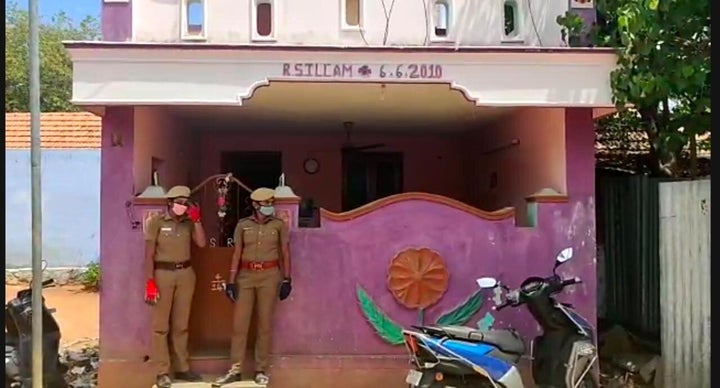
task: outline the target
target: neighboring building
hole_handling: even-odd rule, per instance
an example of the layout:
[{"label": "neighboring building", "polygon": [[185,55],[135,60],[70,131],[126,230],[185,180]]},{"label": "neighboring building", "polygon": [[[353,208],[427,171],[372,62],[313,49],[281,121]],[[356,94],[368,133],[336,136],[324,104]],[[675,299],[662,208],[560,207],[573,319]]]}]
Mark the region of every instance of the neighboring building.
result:
[{"label": "neighboring building", "polygon": [[[41,187],[43,210],[43,257],[50,267],[80,267],[99,259],[100,191],[100,148],[101,118],[91,113],[79,112],[75,113],[41,113],[41,172],[42,176]],[[31,259],[31,208],[30,113],[6,113],[5,124],[6,166],[6,245],[5,262],[7,268],[29,267]]]},{"label": "neighboring building", "polygon": [[[210,175],[230,172],[251,187],[276,186],[281,173],[300,198],[284,198],[278,205],[279,214],[289,221],[294,264],[294,296],[279,305],[275,342],[274,385],[285,387],[361,387],[401,387],[407,362],[404,348],[383,342],[356,303],[360,286],[399,325],[415,324],[419,313],[385,284],[393,257],[419,253],[448,270],[449,283],[418,286],[439,292],[423,294],[423,318],[429,322],[476,291],[475,277],[494,274],[513,286],[529,275],[546,275],[551,269],[555,253],[568,245],[575,248],[575,259],[562,270],[585,281],[565,298],[595,320],[595,249],[594,112],[613,108],[610,75],[617,61],[611,49],[564,48],[556,18],[567,11],[581,15],[589,27],[594,20],[594,1],[547,2],[504,0],[478,2],[454,0],[385,2],[350,0],[281,1],[277,0],[106,0],[103,4],[103,42],[67,42],[74,69],[73,102],[102,116],[101,247],[103,273],[100,387],[150,386],[153,377],[142,358],[148,353],[149,311],[141,299],[144,284],[142,222],[150,213],[164,210],[164,199],[135,198],[158,176],[162,186],[199,185]],[[242,189],[230,195],[231,214],[219,223],[213,179],[196,191],[213,247],[196,252],[197,293],[190,333],[194,368],[216,374],[228,367],[230,305],[217,290],[229,264],[228,232],[243,209],[247,195]],[[538,330],[525,311],[490,312],[490,299],[468,324],[487,314],[496,315],[496,325],[517,327],[528,341]],[[312,199],[321,210],[297,209],[300,200]],[[317,222],[297,221],[319,214]]]}]

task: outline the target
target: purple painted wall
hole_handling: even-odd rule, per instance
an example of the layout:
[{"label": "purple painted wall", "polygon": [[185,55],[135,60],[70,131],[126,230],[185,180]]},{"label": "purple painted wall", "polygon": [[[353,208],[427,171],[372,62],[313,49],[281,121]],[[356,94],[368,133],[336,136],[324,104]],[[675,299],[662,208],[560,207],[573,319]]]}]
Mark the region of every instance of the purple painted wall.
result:
[{"label": "purple painted wall", "polygon": [[[590,319],[595,320],[595,247],[594,186],[594,132],[591,109],[567,108],[566,113],[566,147],[568,203],[554,204],[538,203],[538,226],[534,228],[516,228],[511,220],[490,222],[444,205],[423,201],[409,201],[385,207],[355,220],[341,223],[324,220],[323,228],[295,230],[291,239],[294,258],[294,294],[292,299],[281,304],[277,317],[278,336],[274,346],[276,354],[331,354],[362,355],[399,353],[403,349],[384,344],[365,321],[357,305],[355,289],[359,283],[392,318],[405,325],[415,322],[415,313],[401,308],[386,289],[386,270],[390,260],[398,251],[408,247],[427,247],[437,251],[445,258],[450,270],[451,282],[447,293],[438,305],[427,312],[428,322],[464,299],[477,289],[473,279],[484,275],[495,276],[513,286],[529,275],[544,274],[550,271],[555,253],[566,246],[575,247],[576,257],[560,271],[581,278],[586,282],[565,298]],[[101,261],[104,274],[100,314],[101,358],[139,362],[147,352],[150,334],[148,308],[142,301],[142,234],[140,229],[131,229],[126,203],[133,196],[133,108],[108,107],[103,120],[101,212]],[[506,310],[495,314],[497,327],[514,326],[526,337],[533,334],[534,327],[525,311]],[[112,146],[112,135],[122,138],[122,145]],[[132,208],[133,217],[140,220],[142,208]],[[489,307],[487,301],[480,314],[487,312]]]},{"label": "purple painted wall", "polygon": [[[107,107],[102,122],[100,238],[101,263],[103,274],[102,289],[100,293],[100,328],[101,358],[109,359],[116,358],[135,359],[145,352],[145,337],[149,338],[149,311],[141,299],[144,282],[142,274],[142,237],[140,229],[132,229],[126,203],[134,197],[133,186],[133,107]],[[121,140],[121,145],[113,145],[113,136]]]},{"label": "purple painted wall", "polygon": [[[384,343],[365,320],[356,300],[356,286],[361,285],[375,301],[393,320],[405,326],[416,324],[417,311],[401,307],[387,289],[387,270],[391,259],[399,252],[407,248],[429,248],[438,252],[445,261],[450,275],[448,290],[439,303],[426,310],[426,323],[432,323],[442,314],[460,303],[477,291],[476,278],[483,276],[494,276],[512,286],[517,285],[529,275],[550,275],[556,252],[568,246],[575,247],[575,258],[558,272],[588,280],[562,299],[577,305],[580,312],[594,320],[594,293],[594,210],[585,203],[559,204],[540,204],[539,228],[517,228],[512,217],[502,221],[489,221],[444,204],[415,200],[409,200],[384,207],[359,218],[344,222],[335,222],[324,219],[322,229],[294,229],[291,239],[294,265],[294,292],[291,301],[279,304],[274,351],[279,354],[333,354],[356,355],[404,353],[404,347],[393,347]],[[496,327],[515,327],[527,338],[536,333],[536,326],[526,311],[509,309],[493,313]],[[488,298],[481,310],[467,325],[475,326],[492,305]]]}]

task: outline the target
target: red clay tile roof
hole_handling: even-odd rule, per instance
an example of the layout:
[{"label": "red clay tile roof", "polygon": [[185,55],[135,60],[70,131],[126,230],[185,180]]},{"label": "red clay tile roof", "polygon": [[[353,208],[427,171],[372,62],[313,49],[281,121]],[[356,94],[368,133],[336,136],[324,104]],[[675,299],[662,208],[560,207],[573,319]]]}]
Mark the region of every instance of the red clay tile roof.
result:
[{"label": "red clay tile roof", "polygon": [[[41,113],[41,142],[43,149],[101,149],[101,117],[87,112],[58,112],[56,113]],[[6,149],[30,149],[30,113],[6,113],[5,134]]]}]

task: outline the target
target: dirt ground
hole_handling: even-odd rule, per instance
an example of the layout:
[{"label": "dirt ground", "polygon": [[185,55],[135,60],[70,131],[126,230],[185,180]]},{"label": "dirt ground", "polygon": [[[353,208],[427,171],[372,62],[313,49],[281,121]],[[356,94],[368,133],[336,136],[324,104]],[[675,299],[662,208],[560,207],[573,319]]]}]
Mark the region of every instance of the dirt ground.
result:
[{"label": "dirt ground", "polygon": [[[96,342],[99,336],[99,293],[83,291],[81,286],[57,286],[44,289],[43,294],[47,307],[57,309],[54,315],[60,327],[62,335],[61,344],[65,346],[76,347],[81,347],[86,344]],[[6,301],[14,297],[17,292],[26,287],[5,285]]]}]

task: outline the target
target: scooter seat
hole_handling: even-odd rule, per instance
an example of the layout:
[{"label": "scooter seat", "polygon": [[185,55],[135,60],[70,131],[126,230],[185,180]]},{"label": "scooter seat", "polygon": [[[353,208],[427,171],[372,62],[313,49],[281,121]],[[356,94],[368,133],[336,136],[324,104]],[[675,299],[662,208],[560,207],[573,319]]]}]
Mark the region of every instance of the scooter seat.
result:
[{"label": "scooter seat", "polygon": [[511,330],[494,330],[482,331],[460,326],[443,326],[442,330],[451,338],[484,343],[494,346],[506,353],[520,355],[525,354],[525,344],[517,333]]}]

